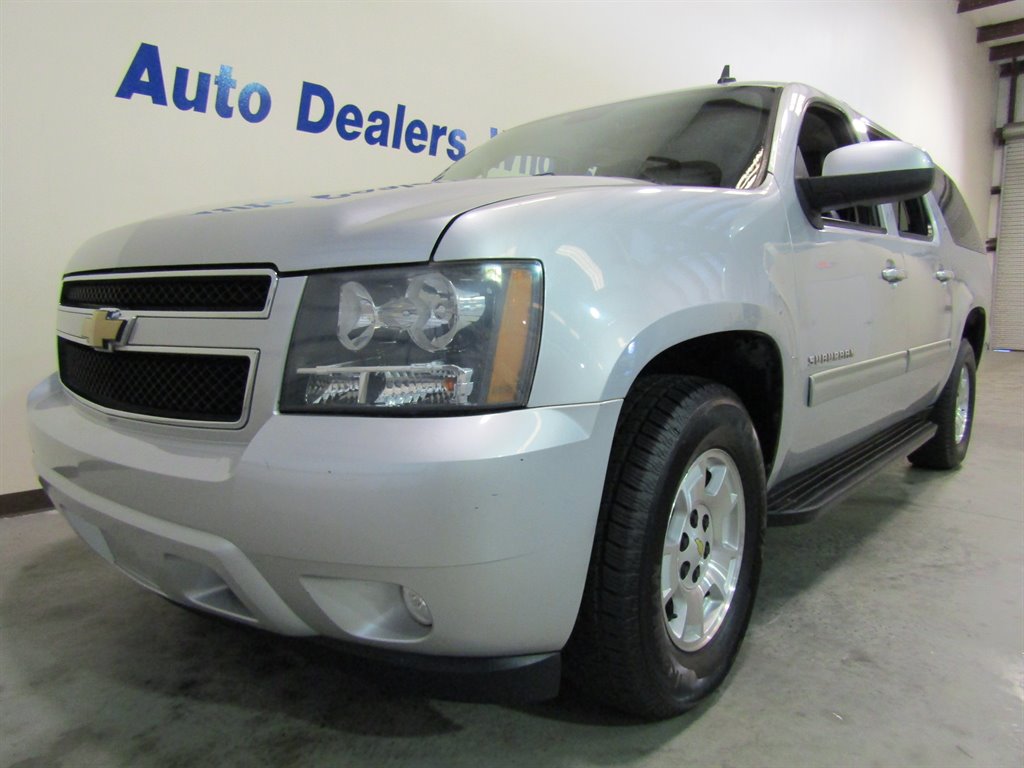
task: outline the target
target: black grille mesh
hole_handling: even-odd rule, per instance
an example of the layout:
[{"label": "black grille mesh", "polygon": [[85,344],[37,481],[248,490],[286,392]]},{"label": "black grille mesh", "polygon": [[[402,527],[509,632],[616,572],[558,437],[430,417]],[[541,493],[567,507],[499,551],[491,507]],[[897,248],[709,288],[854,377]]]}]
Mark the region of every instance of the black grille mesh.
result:
[{"label": "black grille mesh", "polygon": [[240,420],[243,412],[250,361],[248,357],[233,355],[170,354],[143,352],[101,352],[58,337],[58,360],[61,379],[65,386],[80,397],[103,407],[126,412],[173,419],[232,423]]},{"label": "black grille mesh", "polygon": [[114,308],[128,310],[227,312],[260,311],[265,307],[271,282],[270,275],[227,275],[223,276],[198,276],[81,280],[68,281],[63,284],[60,303],[65,306],[87,308]]}]

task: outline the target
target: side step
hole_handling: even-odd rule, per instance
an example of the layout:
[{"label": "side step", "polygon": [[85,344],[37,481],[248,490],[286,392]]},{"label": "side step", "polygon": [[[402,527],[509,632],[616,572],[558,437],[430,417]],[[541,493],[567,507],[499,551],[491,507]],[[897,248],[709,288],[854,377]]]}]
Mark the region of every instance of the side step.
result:
[{"label": "side step", "polygon": [[874,474],[896,459],[904,457],[929,440],[936,432],[937,426],[928,419],[929,412],[925,412],[897,424],[827,461],[803,471],[775,486],[768,493],[768,521],[770,525],[786,525],[806,522],[812,519],[827,506],[837,501]]}]

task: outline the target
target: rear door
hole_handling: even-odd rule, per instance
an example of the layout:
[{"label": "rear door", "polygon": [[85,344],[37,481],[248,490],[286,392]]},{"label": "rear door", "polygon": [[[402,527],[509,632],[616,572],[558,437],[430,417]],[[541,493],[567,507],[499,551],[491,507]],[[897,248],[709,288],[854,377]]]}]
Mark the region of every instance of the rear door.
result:
[{"label": "rear door", "polygon": [[[956,351],[952,338],[952,286],[956,276],[954,265],[943,257],[942,238],[949,235],[940,227],[941,215],[934,196],[931,194],[885,207],[888,227],[896,247],[903,251],[908,278],[900,284],[897,295],[905,329],[908,359],[906,380],[901,390],[901,401],[893,403],[894,407],[911,408],[930,402],[946,379]],[[895,138],[871,126],[867,132],[870,141]],[[942,171],[936,168],[936,188],[942,188]]]},{"label": "rear door", "polygon": [[948,374],[955,352],[951,339],[952,305],[951,286],[955,276],[954,266],[943,261],[936,215],[929,196],[902,202],[892,208],[895,220],[894,234],[904,251],[908,277],[900,287],[900,308],[906,328],[908,353],[907,375],[903,392],[905,400],[901,405],[910,408],[919,400],[931,400]]}]

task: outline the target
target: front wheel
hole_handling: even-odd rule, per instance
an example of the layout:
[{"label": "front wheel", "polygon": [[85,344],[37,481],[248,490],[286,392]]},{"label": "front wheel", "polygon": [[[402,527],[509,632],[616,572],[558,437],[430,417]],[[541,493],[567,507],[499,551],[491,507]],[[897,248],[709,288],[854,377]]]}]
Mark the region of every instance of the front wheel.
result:
[{"label": "front wheel", "polygon": [[967,340],[962,339],[952,371],[933,409],[932,420],[937,426],[936,434],[926,443],[908,456],[909,461],[917,467],[933,469],[953,469],[961,464],[967,453],[973,425],[976,377],[976,362],[973,348]]},{"label": "front wheel", "polygon": [[625,401],[613,447],[586,588],[577,623],[564,655],[569,678],[584,691],[614,707],[649,718],[669,717],[687,710],[721,683],[734,661],[751,614],[760,569],[766,510],[764,468],[757,437],[745,408],[728,388],[696,377],[658,376],[641,380]]}]

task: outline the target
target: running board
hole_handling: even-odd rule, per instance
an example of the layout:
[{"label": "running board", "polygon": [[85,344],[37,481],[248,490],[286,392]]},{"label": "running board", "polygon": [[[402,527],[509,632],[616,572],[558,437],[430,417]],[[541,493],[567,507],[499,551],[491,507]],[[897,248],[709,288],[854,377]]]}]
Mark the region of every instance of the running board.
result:
[{"label": "running board", "polygon": [[928,411],[895,425],[829,460],[791,477],[771,489],[767,496],[769,525],[786,525],[806,522],[812,519],[826,507],[837,501],[894,460],[904,457],[929,440],[936,432],[937,426],[928,419]]}]

